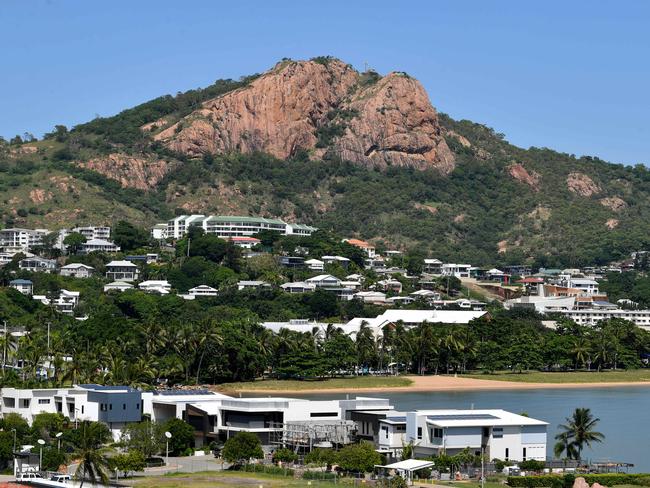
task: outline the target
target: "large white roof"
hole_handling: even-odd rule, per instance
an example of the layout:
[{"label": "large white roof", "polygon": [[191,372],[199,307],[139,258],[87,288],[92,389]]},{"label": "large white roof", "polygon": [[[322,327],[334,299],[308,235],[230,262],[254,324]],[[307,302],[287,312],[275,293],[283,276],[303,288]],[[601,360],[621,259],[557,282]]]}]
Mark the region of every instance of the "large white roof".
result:
[{"label": "large white roof", "polygon": [[442,427],[494,426],[528,426],[535,425],[544,426],[549,424],[543,421],[499,409],[475,410],[468,410],[446,409],[444,410],[416,410],[417,414],[421,416],[426,416],[427,423]]},{"label": "large white roof", "polygon": [[109,262],[106,266],[106,267],[113,266],[118,267],[116,266],[123,267],[136,267],[138,266],[129,261],[123,260],[116,260]]},{"label": "large white roof", "polygon": [[435,465],[433,461],[429,461],[414,459],[407,459],[402,461],[396,462],[388,465],[380,466],[384,468],[391,469],[409,471],[415,471],[417,470],[431,467]]}]

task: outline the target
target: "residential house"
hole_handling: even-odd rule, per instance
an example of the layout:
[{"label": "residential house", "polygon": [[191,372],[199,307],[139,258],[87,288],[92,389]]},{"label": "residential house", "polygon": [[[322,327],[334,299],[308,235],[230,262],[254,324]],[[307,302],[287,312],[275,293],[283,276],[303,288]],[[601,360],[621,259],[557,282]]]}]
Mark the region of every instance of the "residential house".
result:
[{"label": "residential house", "polygon": [[252,237],[246,236],[234,236],[227,239],[237,246],[243,249],[251,249],[255,246],[261,243],[260,239]]},{"label": "residential house", "polygon": [[81,253],[87,254],[93,252],[101,252],[114,253],[120,251],[120,247],[112,242],[102,239],[91,239],[82,244],[81,249]]},{"label": "residential house", "polygon": [[114,281],[114,282],[107,284],[103,287],[104,292],[117,291],[121,292],[135,288],[133,284],[122,281]]},{"label": "residential house", "polygon": [[195,287],[188,290],[188,294],[197,297],[213,297],[218,295],[218,290],[214,288],[207,285],[200,285]]},{"label": "residential house", "polygon": [[138,266],[129,261],[124,260],[110,261],[106,266],[106,278],[111,280],[120,281],[136,281],[139,276]]},{"label": "residential house", "polygon": [[32,295],[33,291],[33,285],[32,281],[24,279],[14,279],[9,282],[9,286],[17,290],[21,293],[25,295]]},{"label": "residential house", "polygon": [[55,271],[57,267],[57,260],[42,258],[38,256],[32,256],[34,257],[25,258],[19,261],[19,268],[26,271],[51,273]]},{"label": "residential house", "polygon": [[305,266],[305,261],[304,257],[298,256],[280,256],[278,260],[280,265],[289,268],[301,268]]},{"label": "residential house", "polygon": [[441,274],[444,276],[454,276],[458,278],[470,278],[470,269],[472,266],[468,264],[462,264],[446,263],[441,266]]},{"label": "residential house", "polygon": [[304,262],[305,266],[310,270],[315,271],[324,271],[324,268],[325,264],[323,261],[316,259],[310,259]]},{"label": "residential house", "polygon": [[345,257],[339,256],[322,256],[321,259],[324,263],[328,265],[333,264],[337,264],[343,267],[343,268],[347,268],[348,267],[350,263],[350,259]]},{"label": "residential house", "polygon": [[316,285],[302,281],[300,282],[291,282],[280,285],[280,288],[284,291],[288,293],[302,293],[311,292],[315,291]]},{"label": "residential house", "polygon": [[155,224],[152,228],[151,233],[151,237],[156,240],[165,240],[167,237],[167,224],[165,223],[158,223],[160,224]]},{"label": "residential house", "polygon": [[238,290],[251,289],[269,288],[271,285],[265,281],[255,280],[242,280],[237,283]]},{"label": "residential house", "polygon": [[341,280],[332,275],[326,274],[321,274],[305,280],[306,283],[314,285],[317,288],[337,288],[341,287]]},{"label": "residential house", "polygon": [[154,293],[162,295],[166,295],[170,293],[171,289],[171,284],[166,280],[147,280],[139,283],[138,286],[139,289],[148,293]]},{"label": "residential house", "polygon": [[368,258],[373,259],[376,255],[376,251],[375,247],[371,244],[365,241],[354,238],[349,239],[344,239],[344,242],[359,248],[363,250],[367,254]]},{"label": "residential house", "polygon": [[352,298],[360,300],[366,303],[382,304],[386,303],[386,294],[381,292],[375,291],[361,291],[354,294]]},{"label": "residential house", "polygon": [[82,263],[71,263],[60,268],[60,275],[65,276],[79,278],[87,278],[91,277],[94,273],[95,269],[93,267],[86,265]]},{"label": "residential house", "polygon": [[438,275],[442,274],[442,261],[435,259],[428,258],[424,260],[422,272],[429,274]]},{"label": "residential house", "polygon": [[156,253],[148,253],[143,255],[127,255],[124,259],[135,264],[139,263],[148,264],[153,264],[157,263],[159,259],[159,255]]},{"label": "residential house", "polygon": [[58,297],[50,299],[45,295],[34,295],[31,297],[45,305],[52,305],[61,313],[68,315],[73,315],[75,309],[79,302],[80,292],[76,291],[70,291],[63,289],[61,289]]},{"label": "residential house", "polygon": [[390,278],[388,279],[381,280],[376,283],[376,287],[381,289],[387,292],[402,293],[402,284],[400,281]]}]

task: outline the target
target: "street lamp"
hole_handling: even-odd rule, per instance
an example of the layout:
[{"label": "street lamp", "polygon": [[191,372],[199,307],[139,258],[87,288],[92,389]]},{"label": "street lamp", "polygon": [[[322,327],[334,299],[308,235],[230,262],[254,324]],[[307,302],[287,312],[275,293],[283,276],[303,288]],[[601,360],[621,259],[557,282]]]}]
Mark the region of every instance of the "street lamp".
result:
[{"label": "street lamp", "polygon": [[45,446],[45,441],[42,439],[38,439],[38,441],[37,441],[40,446],[39,466],[39,471],[42,471],[42,464],[43,448],[44,444]]},{"label": "street lamp", "polygon": [[60,451],[61,443],[61,437],[63,434],[63,432],[59,432],[54,436],[57,438],[58,442],[58,451]]},{"label": "street lamp", "polygon": [[172,434],[168,431],[165,432],[166,442],[166,463],[167,467],[169,465],[168,461],[169,453],[169,441],[172,437]]}]

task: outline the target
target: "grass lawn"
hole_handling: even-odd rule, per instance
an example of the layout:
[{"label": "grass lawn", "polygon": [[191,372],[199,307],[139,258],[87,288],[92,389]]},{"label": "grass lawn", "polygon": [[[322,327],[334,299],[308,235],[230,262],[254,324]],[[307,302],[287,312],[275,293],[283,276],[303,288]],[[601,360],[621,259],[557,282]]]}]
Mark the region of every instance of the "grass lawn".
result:
[{"label": "grass lawn", "polygon": [[639,369],[637,370],[624,370],[593,372],[584,371],[566,372],[526,372],[522,373],[502,372],[498,372],[491,374],[476,373],[463,375],[465,377],[469,377],[479,379],[518,382],[543,383],[597,383],[620,382],[650,382],[650,369]]},{"label": "grass lawn", "polygon": [[[148,477],[128,480],[134,487],[141,488],[216,488],[239,486],[248,486],[252,488],[257,488],[261,486],[265,488],[298,487],[307,487],[308,480],[295,479],[287,477],[257,473],[233,472],[204,472],[202,473],[183,473],[152,477]],[[332,488],[333,486],[352,486],[353,481],[339,479],[335,485],[331,482],[323,482],[311,480],[311,488]]]},{"label": "grass lawn", "polygon": [[[457,488],[481,488],[481,483],[475,480],[458,482],[437,481],[436,479],[435,485],[442,486],[447,486]],[[504,484],[499,482],[495,482],[485,481],[485,488],[504,488]]]},{"label": "grass lawn", "polygon": [[412,380],[405,377],[395,376],[358,376],[360,377],[337,378],[318,380],[261,380],[250,382],[226,383],[219,386],[219,390],[227,391],[250,390],[303,390],[336,389],[373,388],[394,387],[405,387],[412,384]]}]

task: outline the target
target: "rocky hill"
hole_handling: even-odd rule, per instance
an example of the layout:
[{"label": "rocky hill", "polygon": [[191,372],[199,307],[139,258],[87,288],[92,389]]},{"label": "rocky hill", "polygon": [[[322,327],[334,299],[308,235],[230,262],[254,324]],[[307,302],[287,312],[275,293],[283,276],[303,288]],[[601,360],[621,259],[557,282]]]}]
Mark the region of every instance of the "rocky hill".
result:
[{"label": "rocky hill", "polygon": [[534,261],[544,264],[575,264],[607,261],[650,244],[650,174],[646,168],[613,165],[591,157],[577,157],[540,148],[521,149],[506,142],[503,136],[484,126],[437,114],[421,85],[406,73],[394,72],[383,77],[372,71],[361,73],[341,61],[326,56],[306,61],[283,60],[266,73],[237,80],[220,80],[207,88],[161,97],[108,118],[100,118],[70,130],[60,127],[41,141],[0,145],[0,189],[3,193],[2,218],[6,224],[56,226],[127,218],[147,225],[180,212],[244,213],[298,220],[376,241],[380,245],[418,250],[445,258],[487,263]]}]

